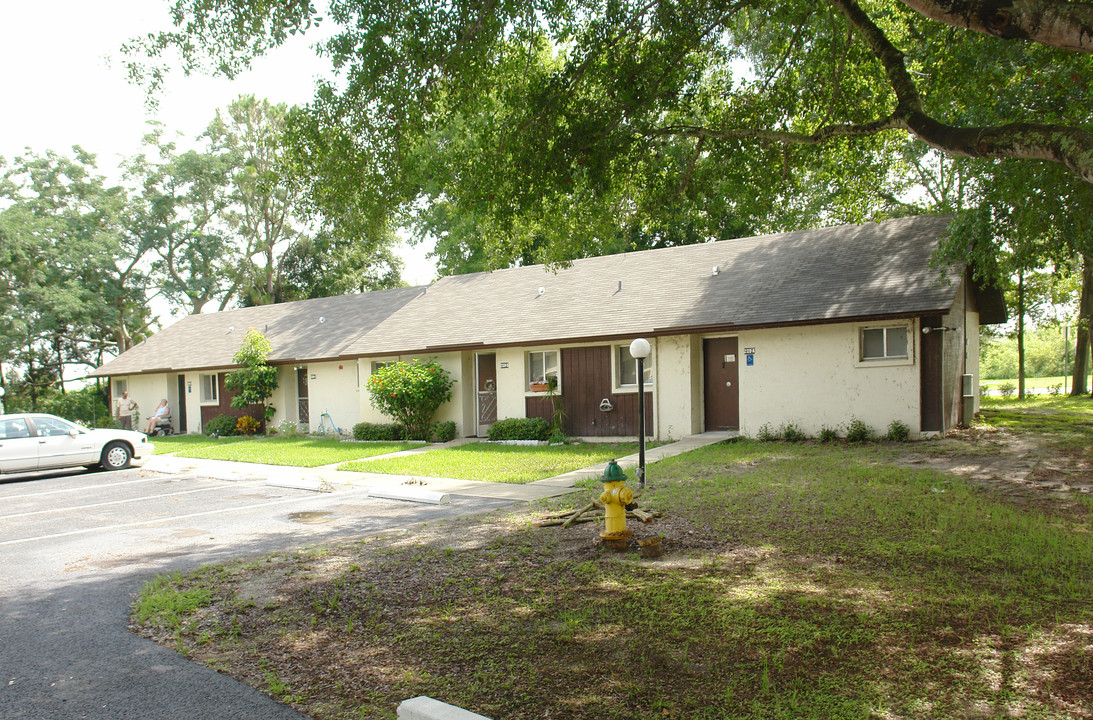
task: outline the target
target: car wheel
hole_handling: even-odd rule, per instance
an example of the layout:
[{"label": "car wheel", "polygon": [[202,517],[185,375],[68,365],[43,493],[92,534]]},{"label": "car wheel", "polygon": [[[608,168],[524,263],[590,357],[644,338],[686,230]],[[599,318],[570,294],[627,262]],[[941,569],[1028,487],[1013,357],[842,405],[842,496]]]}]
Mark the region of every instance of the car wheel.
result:
[{"label": "car wheel", "polygon": [[123,469],[129,466],[132,455],[128,447],[123,442],[112,442],[105,447],[102,453],[101,460],[102,467],[107,470],[118,470]]}]

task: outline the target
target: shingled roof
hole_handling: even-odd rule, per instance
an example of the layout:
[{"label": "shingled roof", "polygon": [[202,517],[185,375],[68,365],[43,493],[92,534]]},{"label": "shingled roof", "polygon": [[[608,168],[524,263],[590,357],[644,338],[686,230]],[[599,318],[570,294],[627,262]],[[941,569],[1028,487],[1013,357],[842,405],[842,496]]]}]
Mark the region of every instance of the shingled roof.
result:
[{"label": "shingled roof", "polygon": [[[428,287],[410,288],[252,308],[186,318],[97,370],[96,375],[113,375],[229,366],[247,327],[262,329],[273,345],[272,363],[572,341],[898,317],[947,312],[952,307],[964,268],[946,267],[948,280],[942,280],[930,259],[950,220],[944,216],[916,216],[862,225],[850,225],[584,259],[556,272],[540,265],[442,278]],[[983,317],[984,323],[1005,320],[1001,317]]]},{"label": "shingled roof", "polygon": [[214,313],[190,315],[162,330],[96,370],[92,375],[103,376],[230,367],[247,329],[253,328],[262,332],[271,343],[270,363],[283,363],[308,360],[333,359],[344,355],[348,346],[423,292],[423,287],[411,287],[253,307]]},{"label": "shingled roof", "polygon": [[917,216],[876,223],[825,228],[583,259],[555,273],[540,265],[442,278],[384,322],[349,346],[349,355],[376,355],[481,346],[529,345],[603,338],[813,323],[946,312],[952,305],[964,268],[947,267],[948,281],[941,280],[930,259],[950,220],[944,216]]}]

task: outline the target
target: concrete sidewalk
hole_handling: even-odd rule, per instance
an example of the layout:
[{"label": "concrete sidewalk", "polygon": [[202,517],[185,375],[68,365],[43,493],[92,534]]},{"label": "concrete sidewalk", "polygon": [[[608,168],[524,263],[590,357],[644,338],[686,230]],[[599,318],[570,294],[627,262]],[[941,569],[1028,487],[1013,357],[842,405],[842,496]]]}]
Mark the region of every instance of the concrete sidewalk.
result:
[{"label": "concrete sidewalk", "polygon": [[[376,488],[399,486],[419,487],[430,491],[466,496],[526,502],[571,493],[580,479],[601,477],[607,463],[602,463],[523,485],[421,476],[398,475],[337,470],[335,465],[307,468],[176,457],[172,455],[157,455],[150,458],[142,467],[148,471],[179,474],[191,474],[231,481],[289,483],[331,490],[346,486]],[[646,462],[650,463],[735,437],[737,432],[709,432],[685,437],[678,441],[646,450]],[[429,445],[370,459],[404,456],[474,442],[474,439],[462,439],[439,445]],[[616,459],[624,469],[638,465],[638,453]]]}]

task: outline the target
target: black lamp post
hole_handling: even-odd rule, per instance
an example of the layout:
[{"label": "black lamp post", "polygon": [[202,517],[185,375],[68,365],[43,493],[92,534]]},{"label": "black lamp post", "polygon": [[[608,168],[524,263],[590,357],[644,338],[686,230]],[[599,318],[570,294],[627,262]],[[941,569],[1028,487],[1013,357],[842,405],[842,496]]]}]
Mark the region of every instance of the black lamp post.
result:
[{"label": "black lamp post", "polygon": [[650,343],[642,337],[631,342],[629,349],[630,353],[637,361],[638,402],[639,420],[639,466],[637,472],[640,487],[644,488],[646,483],[645,446],[646,431],[645,426],[644,393],[644,361],[651,351]]}]

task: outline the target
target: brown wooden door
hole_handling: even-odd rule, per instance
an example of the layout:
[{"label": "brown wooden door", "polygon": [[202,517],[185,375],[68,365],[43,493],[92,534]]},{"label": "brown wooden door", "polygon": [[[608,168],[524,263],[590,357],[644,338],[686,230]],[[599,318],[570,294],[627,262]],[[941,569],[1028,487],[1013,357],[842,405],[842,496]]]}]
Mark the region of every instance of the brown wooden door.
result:
[{"label": "brown wooden door", "polygon": [[488,428],[497,420],[496,360],[495,354],[476,354],[477,372],[477,395],[478,435],[483,436],[488,432]]},{"label": "brown wooden door", "polygon": [[738,337],[712,338],[704,340],[703,347],[704,361],[704,389],[705,423],[704,427],[705,431],[739,430],[739,366]]},{"label": "brown wooden door", "polygon": [[[944,331],[934,331],[930,333],[921,335],[920,366],[920,427],[922,431],[944,431],[944,408],[943,363]],[[921,323],[925,327],[937,327],[942,325],[942,318],[938,316],[922,317]],[[910,337],[908,345],[910,349],[914,339]]]}]

